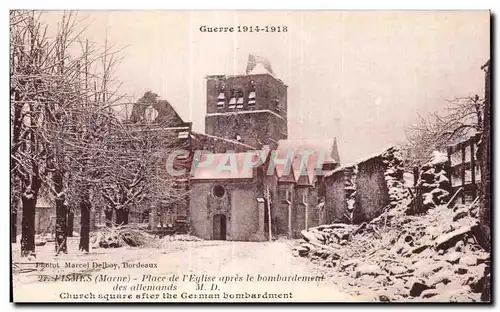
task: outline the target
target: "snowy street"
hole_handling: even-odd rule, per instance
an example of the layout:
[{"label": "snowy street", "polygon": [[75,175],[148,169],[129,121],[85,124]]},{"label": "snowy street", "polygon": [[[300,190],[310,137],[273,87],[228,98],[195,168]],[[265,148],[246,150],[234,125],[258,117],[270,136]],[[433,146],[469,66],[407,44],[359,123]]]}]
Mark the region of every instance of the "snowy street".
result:
[{"label": "snowy street", "polygon": [[[292,256],[291,250],[293,241],[261,242],[197,241],[161,241],[161,248],[137,248],[95,249],[86,255],[75,251],[78,243],[77,237],[69,241],[70,254],[57,257],[53,256],[53,242],[37,249],[37,261],[46,263],[42,269],[40,264],[36,271],[13,274],[15,301],[38,301],[42,300],[67,301],[112,301],[121,298],[112,296],[120,293],[133,296],[126,301],[152,300],[167,301],[210,301],[210,299],[222,301],[246,300],[233,294],[253,294],[278,293],[284,295],[287,301],[360,301],[363,297],[353,297],[340,291],[337,285],[322,274],[321,268],[305,259]],[[91,274],[91,278],[80,278],[77,282],[40,280],[40,276],[67,276],[72,273]],[[313,281],[269,281],[277,276],[282,279],[297,277],[309,278]],[[19,245],[13,244],[14,263],[18,263]],[[35,268],[33,260],[31,264],[21,264],[18,268]],[[119,291],[115,284],[126,285],[126,291]],[[179,281],[170,283],[170,279],[174,275],[181,277]],[[209,281],[204,289],[197,289],[199,283]],[[96,298],[99,293],[108,295],[105,300]],[[156,291],[159,285],[164,285],[168,290]],[[246,280],[249,276],[254,279],[250,282]],[[210,287],[217,287],[214,291],[209,291]],[[217,286],[211,286],[214,279]],[[79,293],[79,300],[74,298]],[[270,301],[281,301],[277,298]],[[124,280],[129,282],[116,283]],[[136,295],[142,298],[137,300]]]}]

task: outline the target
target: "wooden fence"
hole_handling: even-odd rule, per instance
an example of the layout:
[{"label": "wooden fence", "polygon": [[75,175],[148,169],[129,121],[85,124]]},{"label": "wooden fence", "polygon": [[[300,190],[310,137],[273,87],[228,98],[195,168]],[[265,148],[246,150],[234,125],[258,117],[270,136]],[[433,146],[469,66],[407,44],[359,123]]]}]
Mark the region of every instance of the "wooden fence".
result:
[{"label": "wooden fence", "polygon": [[448,147],[447,148],[447,154],[451,169],[448,175],[449,181],[450,179],[453,194],[459,190],[461,190],[458,197],[461,198],[461,203],[471,202],[477,197],[481,179],[479,165],[476,154],[478,147],[478,143],[480,139],[480,133],[468,139]]}]

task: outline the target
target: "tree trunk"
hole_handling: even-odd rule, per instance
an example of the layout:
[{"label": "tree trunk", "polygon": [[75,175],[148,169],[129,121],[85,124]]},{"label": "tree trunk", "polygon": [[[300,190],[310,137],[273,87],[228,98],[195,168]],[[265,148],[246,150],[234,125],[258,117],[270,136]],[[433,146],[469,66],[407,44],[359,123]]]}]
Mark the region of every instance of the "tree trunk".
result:
[{"label": "tree trunk", "polygon": [[56,256],[60,253],[67,253],[67,206],[65,202],[65,195],[63,192],[63,176],[60,170],[56,170],[53,177],[54,187],[55,191],[57,192],[55,200],[56,208],[56,216],[55,239],[55,246]]},{"label": "tree trunk", "polygon": [[68,209],[67,222],[67,237],[73,237],[74,223],[74,213],[72,209]]},{"label": "tree trunk", "polygon": [[24,257],[31,256],[35,256],[35,219],[36,197],[33,192],[29,192],[22,195],[22,227],[21,250],[21,256]]},{"label": "tree trunk", "polygon": [[[18,179],[15,179],[15,169],[18,164],[16,157],[10,157],[11,183],[11,223],[11,242],[16,244],[17,240],[17,217],[19,205],[19,201],[15,195],[17,190],[21,189],[21,186]],[[13,130],[12,137],[12,141],[11,146],[20,146],[18,145],[20,138],[21,128],[23,124],[22,111],[22,107],[19,105],[14,105],[11,103],[14,109],[14,118],[11,124]],[[13,89],[14,98],[16,102],[21,100],[20,93]],[[11,148],[11,155],[15,155],[15,150]]]},{"label": "tree trunk", "polygon": [[152,230],[156,230],[157,214],[156,206],[151,206],[150,212],[149,215],[149,229]]},{"label": "tree trunk", "polygon": [[91,207],[89,199],[88,201],[88,196],[84,196],[80,202],[81,224],[80,233],[80,237],[79,250],[89,252],[89,242],[90,222],[90,213]]},{"label": "tree trunk", "polygon": [[127,225],[129,222],[129,210],[127,209],[122,213],[124,213],[123,220],[123,225]]},{"label": "tree trunk", "polygon": [[106,221],[105,222],[106,227],[112,227],[112,225],[113,211],[115,210],[111,209],[105,209],[105,217]]},{"label": "tree trunk", "polygon": [[90,206],[89,208],[90,210],[90,219],[89,232],[95,231],[96,229],[97,216],[95,215],[98,213],[95,208],[95,207]]},{"label": "tree trunk", "polygon": [[128,225],[129,211],[128,209],[122,209],[124,208],[116,210],[116,223],[119,225]]},{"label": "tree trunk", "polygon": [[123,210],[121,209],[117,209],[116,212],[116,224],[119,225],[123,225],[120,223],[124,222],[122,221],[123,215]]},{"label": "tree trunk", "polygon": [[16,243],[17,241],[17,204],[16,207],[11,207],[11,243]]}]

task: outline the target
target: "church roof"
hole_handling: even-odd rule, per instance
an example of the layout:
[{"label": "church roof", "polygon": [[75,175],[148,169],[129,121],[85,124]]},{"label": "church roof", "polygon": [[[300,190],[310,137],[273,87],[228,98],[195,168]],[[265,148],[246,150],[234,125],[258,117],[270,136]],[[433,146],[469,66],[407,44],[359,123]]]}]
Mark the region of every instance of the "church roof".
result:
[{"label": "church roof", "polygon": [[[277,158],[281,159],[285,159],[289,153],[293,153],[292,168],[296,182],[302,181],[306,181],[310,184],[313,183],[316,169],[321,168],[324,163],[340,163],[338,149],[336,139],[298,139],[280,140],[278,143],[277,154]],[[279,179],[284,178],[286,164],[276,164],[276,171]],[[302,168],[303,157],[307,162],[305,168]],[[300,176],[304,176],[302,180]],[[307,176],[307,180],[303,179]]]},{"label": "church roof", "polygon": [[[263,164],[265,162],[269,151],[263,150],[259,150],[257,151],[252,151],[240,153],[225,153],[202,155],[199,166],[194,171],[191,177],[192,180],[221,180],[244,179],[252,179],[254,176],[254,171],[252,166],[247,164],[250,162],[255,163],[260,159]],[[209,162],[207,166],[202,165],[201,162]]]}]

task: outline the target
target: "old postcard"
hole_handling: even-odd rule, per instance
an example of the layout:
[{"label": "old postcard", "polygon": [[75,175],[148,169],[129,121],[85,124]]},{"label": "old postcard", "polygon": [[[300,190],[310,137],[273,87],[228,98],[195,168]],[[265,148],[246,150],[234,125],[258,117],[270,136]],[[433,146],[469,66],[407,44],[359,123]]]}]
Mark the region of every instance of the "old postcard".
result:
[{"label": "old postcard", "polygon": [[21,11],[10,12],[11,284],[13,302],[223,302],[491,302],[490,249],[491,158],[490,11]]}]

